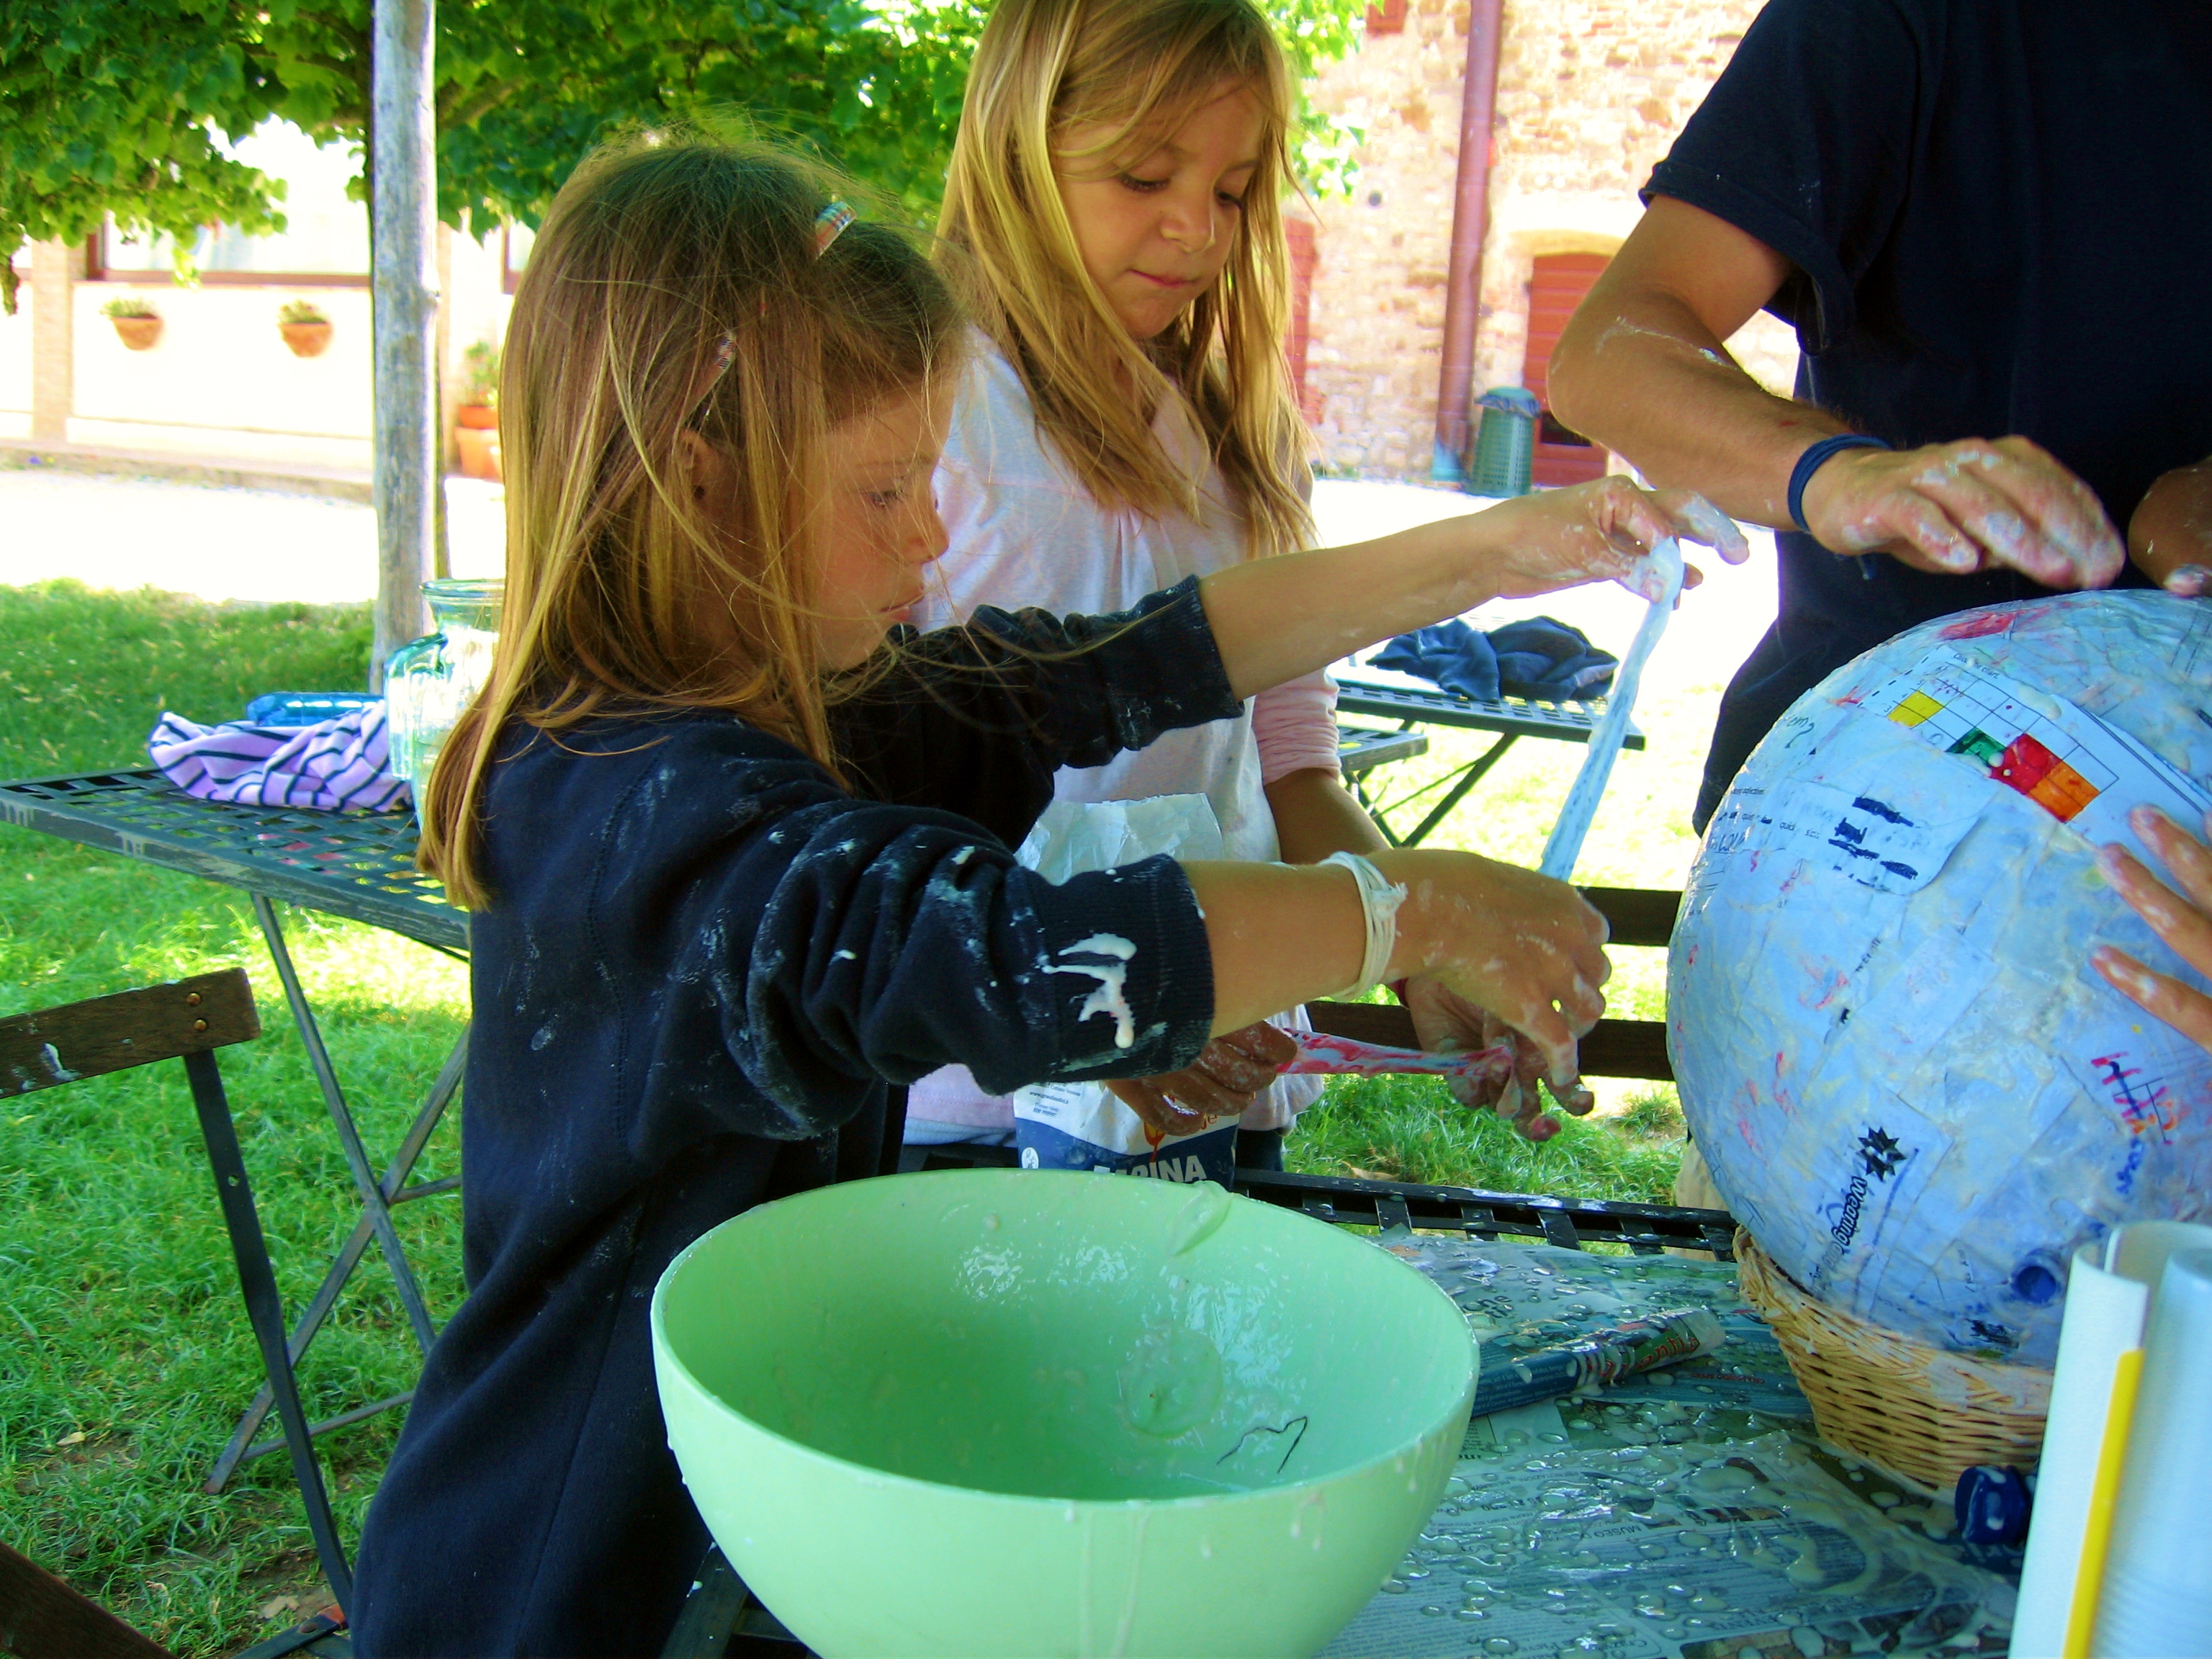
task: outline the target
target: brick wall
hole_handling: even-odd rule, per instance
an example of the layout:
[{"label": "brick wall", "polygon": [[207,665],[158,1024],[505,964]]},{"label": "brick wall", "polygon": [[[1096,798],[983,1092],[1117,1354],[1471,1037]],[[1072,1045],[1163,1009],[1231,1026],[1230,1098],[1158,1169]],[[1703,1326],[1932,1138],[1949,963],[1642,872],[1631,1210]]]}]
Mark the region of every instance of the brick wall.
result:
[{"label": "brick wall", "polygon": [[[1370,34],[1360,51],[1324,72],[1312,88],[1316,103],[1368,129],[1353,198],[1311,204],[1317,254],[1307,350],[1307,386],[1325,464],[1371,476],[1426,478],[1431,459],[1468,12],[1465,0],[1408,0],[1403,32]],[[1641,214],[1635,193],[1724,65],[1759,0],[1670,0],[1637,6],[1622,0],[1507,0],[1499,64],[1489,226],[1482,262],[1474,389],[1520,383],[1527,329],[1528,284],[1535,258],[1547,253],[1613,252]],[[1762,381],[1786,391],[1794,371],[1795,344],[1786,327],[1761,316],[1729,344]]]}]

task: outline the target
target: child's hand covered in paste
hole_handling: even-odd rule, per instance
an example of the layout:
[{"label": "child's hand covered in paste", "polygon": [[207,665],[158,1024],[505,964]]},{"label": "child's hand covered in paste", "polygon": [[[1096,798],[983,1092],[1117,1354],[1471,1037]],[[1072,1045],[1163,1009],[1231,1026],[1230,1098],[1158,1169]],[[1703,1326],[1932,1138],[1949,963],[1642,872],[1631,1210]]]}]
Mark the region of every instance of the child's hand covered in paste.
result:
[{"label": "child's hand covered in paste", "polygon": [[1507,1043],[1516,1053],[1516,1072],[1488,1099],[1467,1099],[1466,1104],[1493,1106],[1534,1140],[1557,1133],[1534,1085],[1541,1076],[1562,1105],[1579,1114],[1589,1109],[1589,1095],[1580,1085],[1577,1045],[1604,1012],[1601,988],[1611,972],[1603,948],[1609,929],[1604,917],[1567,884],[1472,854],[1396,851],[1375,860],[1389,878],[1407,886],[1407,897],[1397,914],[1401,944],[1393,963],[1408,972],[1408,1006],[1425,1050],[1463,1052]]},{"label": "child's hand covered in paste", "polygon": [[1296,1043],[1275,1026],[1261,1022],[1211,1039],[1192,1066],[1176,1073],[1147,1078],[1108,1081],[1105,1086],[1138,1115],[1155,1134],[1182,1136],[1200,1132],[1212,1120],[1241,1115],[1299,1053]]},{"label": "child's hand covered in paste", "polygon": [[[1526,1139],[1541,1142],[1559,1132],[1559,1120],[1547,1115],[1538,1083],[1544,1068],[1543,1051],[1495,1016],[1470,1003],[1436,979],[1423,975],[1407,981],[1403,998],[1421,1048],[1430,1053],[1468,1054],[1498,1046],[1510,1047],[1516,1059],[1513,1073],[1504,1076],[1481,1073],[1449,1078],[1447,1085],[1454,1097],[1470,1109],[1494,1109]],[[1595,1098],[1578,1079],[1571,1084],[1550,1086],[1556,1103],[1575,1115],[1588,1115]]]},{"label": "child's hand covered in paste", "polygon": [[[1744,562],[1749,545],[1740,527],[1703,497],[1686,490],[1645,491],[1622,477],[1611,476],[1579,485],[1510,500],[1479,515],[1503,547],[1488,565],[1500,598],[1521,598],[1546,593],[1592,581],[1618,580],[1650,599],[1642,585],[1640,562],[1653,544],[1668,538],[1709,545],[1728,563]],[[1703,576],[1693,566],[1685,570],[1685,587],[1698,586]]]},{"label": "child's hand covered in paste", "polygon": [[[2197,969],[2212,975],[2212,850],[2162,813],[2144,805],[2130,813],[2130,825],[2166,866],[2174,887],[2163,884],[2133,854],[2117,844],[2102,848],[2098,863],[2105,876],[2167,945]],[[2212,1049],[2212,999],[2178,979],[2150,969],[2133,957],[2107,945],[2092,951],[2091,963],[2103,978],[2147,1011],[2208,1049]],[[2204,830],[2212,836],[2212,817],[2208,817]]]}]

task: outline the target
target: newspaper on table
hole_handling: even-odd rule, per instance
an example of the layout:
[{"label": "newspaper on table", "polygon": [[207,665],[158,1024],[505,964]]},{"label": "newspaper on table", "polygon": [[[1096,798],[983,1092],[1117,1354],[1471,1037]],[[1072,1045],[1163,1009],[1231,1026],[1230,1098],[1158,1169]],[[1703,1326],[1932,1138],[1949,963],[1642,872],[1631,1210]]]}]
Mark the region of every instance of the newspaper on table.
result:
[{"label": "newspaper on table", "polygon": [[1935,1502],[1822,1445],[1771,1330],[1741,1299],[1733,1266],[1667,1257],[1611,1256],[1532,1245],[1411,1236],[1401,1231],[1380,1241],[1451,1293],[1480,1336],[1486,1365],[1622,1320],[1698,1306],[1720,1316],[1729,1340],[1717,1353],[1594,1394],[1496,1413],[1472,1423],[1447,1498],[1390,1580],[1325,1652],[1325,1659],[1449,1659],[1594,1654],[1627,1659],[1809,1659],[1830,1654],[2003,1654],[2015,1592],[2016,1556],[1978,1554],[1952,1540],[1948,1500]]}]

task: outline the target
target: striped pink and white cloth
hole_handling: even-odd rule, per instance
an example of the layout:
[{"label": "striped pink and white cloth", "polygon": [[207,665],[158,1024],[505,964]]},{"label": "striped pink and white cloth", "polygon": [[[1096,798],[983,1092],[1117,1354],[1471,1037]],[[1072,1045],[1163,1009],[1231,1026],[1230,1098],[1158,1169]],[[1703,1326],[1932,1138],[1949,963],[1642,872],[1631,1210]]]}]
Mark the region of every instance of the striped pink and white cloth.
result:
[{"label": "striped pink and white cloth", "polygon": [[155,765],[170,781],[193,796],[225,802],[327,810],[402,810],[410,805],[409,784],[392,775],[388,759],[385,705],[380,700],[335,719],[303,727],[233,723],[205,726],[164,711],[149,738],[149,750]]}]

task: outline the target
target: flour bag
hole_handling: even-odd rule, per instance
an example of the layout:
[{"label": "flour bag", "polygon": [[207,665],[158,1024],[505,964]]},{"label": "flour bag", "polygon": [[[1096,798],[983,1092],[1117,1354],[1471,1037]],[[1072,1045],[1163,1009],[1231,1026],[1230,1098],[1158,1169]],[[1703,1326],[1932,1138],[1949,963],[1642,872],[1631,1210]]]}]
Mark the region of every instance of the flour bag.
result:
[{"label": "flour bag", "polygon": [[[1215,1120],[1198,1133],[1156,1139],[1139,1115],[1098,1082],[1049,1082],[1021,1089],[1013,1095],[1017,1147],[1024,1168],[1096,1170],[1188,1182],[1211,1180],[1228,1187],[1233,1179],[1237,1119]],[[1118,867],[1164,854],[1184,860],[1218,860],[1224,854],[1222,832],[1206,796],[1191,793],[1099,803],[1054,801],[1016,853],[1017,861],[1056,884],[1079,873]],[[1130,945],[1115,936],[1102,934],[1085,942],[1091,949],[1062,952],[1069,973],[1092,975],[1098,983],[1084,1006],[1087,1014],[1127,1019],[1122,985]]]}]

